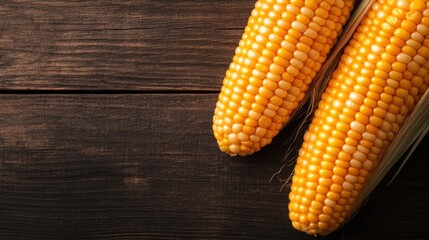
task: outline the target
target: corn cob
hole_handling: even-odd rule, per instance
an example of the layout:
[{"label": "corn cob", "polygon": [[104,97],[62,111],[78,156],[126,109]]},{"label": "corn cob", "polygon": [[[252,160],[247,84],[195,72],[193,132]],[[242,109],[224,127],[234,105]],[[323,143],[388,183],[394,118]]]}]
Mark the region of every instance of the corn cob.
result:
[{"label": "corn cob", "polygon": [[248,155],[253,153],[271,142],[273,138],[285,124],[304,97],[309,85],[337,40],[353,6],[353,0],[261,0],[256,3],[241,40],[226,74],[216,107],[213,119],[213,131],[221,150],[232,155]]},{"label": "corn cob", "polygon": [[428,88],[429,82],[429,1],[389,0],[378,0],[372,6],[350,41],[322,96],[309,129],[304,136],[304,142],[298,156],[289,197],[289,215],[294,228],[312,235],[326,235],[337,229],[357,207],[355,203],[360,202],[365,184],[380,162],[384,153],[405,119]]}]

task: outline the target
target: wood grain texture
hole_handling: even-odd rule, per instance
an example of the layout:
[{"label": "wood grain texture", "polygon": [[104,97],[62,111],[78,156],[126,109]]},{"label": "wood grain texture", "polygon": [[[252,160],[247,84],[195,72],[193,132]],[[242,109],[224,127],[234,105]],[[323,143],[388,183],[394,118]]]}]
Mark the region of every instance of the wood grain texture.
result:
[{"label": "wood grain texture", "polygon": [[[0,239],[256,239],[315,239],[292,229],[287,216],[288,188],[279,193],[281,183],[276,181],[269,183],[270,176],[282,166],[281,160],[285,149],[281,148],[284,137],[291,131],[287,128],[273,143],[259,153],[247,159],[229,157],[219,152],[211,131],[211,118],[216,98],[216,94],[160,94],[72,95],[0,95]],[[429,142],[427,138],[390,188],[382,185],[375,190],[362,210],[344,229],[324,239],[427,239],[429,222],[428,182],[427,147]],[[291,171],[293,167],[285,167],[283,175]]]},{"label": "wood grain texture", "polygon": [[35,1],[31,0],[2,0],[0,4],[0,89],[99,90],[197,91],[219,91],[224,75],[254,4],[253,0],[238,1],[222,0],[211,1],[195,0],[106,0],[84,1],[54,0]]}]

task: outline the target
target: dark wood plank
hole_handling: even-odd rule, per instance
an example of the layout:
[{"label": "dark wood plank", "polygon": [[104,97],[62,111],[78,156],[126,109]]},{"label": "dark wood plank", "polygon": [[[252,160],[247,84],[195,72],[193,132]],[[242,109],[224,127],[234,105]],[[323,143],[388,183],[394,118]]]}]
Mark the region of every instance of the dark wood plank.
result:
[{"label": "dark wood plank", "polygon": [[[261,152],[247,159],[237,158],[233,159],[219,152],[211,132],[211,120],[216,94],[169,94],[134,95],[0,95],[0,239],[224,239],[315,239],[292,229],[287,215],[288,189],[279,192],[281,183],[276,181],[269,183],[270,176],[280,168],[283,154],[282,142],[290,129],[286,129],[274,142]],[[427,177],[428,167],[426,163],[428,138],[390,188],[383,186],[376,189],[363,209],[344,229],[324,239],[412,239],[427,239],[429,223],[429,210]],[[287,175],[293,167],[286,167],[282,175]]]},{"label": "dark wood plank", "polygon": [[197,0],[126,0],[103,0],[89,1],[45,0],[41,1],[27,0],[19,1],[5,0],[0,2],[0,89],[109,90],[149,90],[153,91],[166,90],[194,90],[215,91],[219,90],[225,73],[255,0],[236,1],[224,0],[209,1]]}]

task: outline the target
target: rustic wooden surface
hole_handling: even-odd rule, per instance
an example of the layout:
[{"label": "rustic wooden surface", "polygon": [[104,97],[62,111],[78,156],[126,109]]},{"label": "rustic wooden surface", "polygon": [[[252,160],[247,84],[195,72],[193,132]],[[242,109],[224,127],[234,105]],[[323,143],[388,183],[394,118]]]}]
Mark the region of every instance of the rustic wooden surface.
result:
[{"label": "rustic wooden surface", "polygon": [[[199,0],[163,1],[62,1],[2,0],[0,7],[0,239],[262,239],[315,239],[293,230],[287,217],[288,187],[280,191],[282,182],[268,180],[281,167],[285,149],[284,142],[294,125],[284,130],[267,148],[248,158],[231,158],[219,152],[211,132],[211,117],[224,71],[228,64],[254,1]],[[429,137],[426,138],[391,186],[387,187],[385,181],[375,190],[357,216],[342,229],[323,239],[429,239],[429,174],[428,155]],[[285,167],[280,177],[287,177],[291,167]]]},{"label": "rustic wooden surface", "polygon": [[237,1],[223,0],[210,1],[204,0],[141,0],[107,0],[85,1],[55,0],[44,1],[24,0],[1,0],[0,5],[0,65],[3,69],[0,73],[0,89],[41,89],[104,90],[108,89],[121,90],[207,90],[218,91],[222,78],[252,8],[254,0]]}]

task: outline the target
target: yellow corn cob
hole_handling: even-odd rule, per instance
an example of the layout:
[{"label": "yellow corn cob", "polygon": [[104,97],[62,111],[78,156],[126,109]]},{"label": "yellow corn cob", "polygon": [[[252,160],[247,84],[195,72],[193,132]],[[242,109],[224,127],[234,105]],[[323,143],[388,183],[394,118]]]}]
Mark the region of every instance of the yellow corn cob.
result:
[{"label": "yellow corn cob", "polygon": [[289,216],[295,228],[312,235],[326,235],[337,229],[357,206],[363,189],[370,175],[378,165],[384,153],[405,119],[428,88],[429,82],[429,1],[389,0],[377,0],[361,23],[345,51],[320,101],[313,120],[304,137],[304,142],[300,150],[292,181],[289,209]]},{"label": "yellow corn cob", "polygon": [[225,77],[213,119],[213,131],[221,150],[232,155],[246,155],[251,154],[271,142],[274,137],[289,119],[291,114],[302,100],[309,85],[329,53],[349,16],[354,0],[261,0],[256,3],[241,40]]}]

